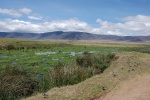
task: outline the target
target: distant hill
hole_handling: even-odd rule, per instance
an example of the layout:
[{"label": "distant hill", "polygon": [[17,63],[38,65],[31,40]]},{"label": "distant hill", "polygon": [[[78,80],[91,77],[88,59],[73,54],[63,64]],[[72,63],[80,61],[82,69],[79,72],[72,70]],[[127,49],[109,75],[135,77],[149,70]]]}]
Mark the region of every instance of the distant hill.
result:
[{"label": "distant hill", "polygon": [[58,40],[99,40],[114,41],[120,41],[135,42],[141,42],[150,41],[150,36],[124,36],[108,35],[100,35],[94,34],[83,32],[67,32],[59,31],[55,31],[53,32],[49,32],[37,34],[38,33],[29,33],[13,32],[0,32],[0,37],[15,38],[33,39],[36,40],[47,40],[51,39]]}]

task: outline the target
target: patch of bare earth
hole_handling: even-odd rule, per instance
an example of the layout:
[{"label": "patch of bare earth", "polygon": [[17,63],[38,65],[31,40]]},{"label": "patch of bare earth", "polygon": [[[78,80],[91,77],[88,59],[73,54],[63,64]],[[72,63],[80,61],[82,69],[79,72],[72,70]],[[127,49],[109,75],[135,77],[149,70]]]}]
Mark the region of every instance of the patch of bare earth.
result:
[{"label": "patch of bare earth", "polygon": [[136,79],[130,80],[124,83],[117,87],[106,95],[99,98],[98,100],[150,100],[150,75],[144,75],[146,76],[141,76],[134,78]]}]

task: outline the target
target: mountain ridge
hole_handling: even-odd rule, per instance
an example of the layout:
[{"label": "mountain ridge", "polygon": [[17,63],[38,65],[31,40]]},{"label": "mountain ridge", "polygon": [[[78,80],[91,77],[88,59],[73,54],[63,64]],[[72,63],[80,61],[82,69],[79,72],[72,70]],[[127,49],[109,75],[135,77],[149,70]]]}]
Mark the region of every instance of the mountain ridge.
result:
[{"label": "mountain ridge", "polygon": [[120,41],[135,42],[143,42],[150,41],[150,35],[148,36],[125,36],[109,35],[103,35],[93,34],[85,32],[69,32],[57,31],[53,31],[55,32],[51,32],[39,33],[40,34],[35,33],[31,33],[15,32],[0,32],[0,37],[9,38],[20,38],[27,39],[42,40],[99,40],[114,41]]}]

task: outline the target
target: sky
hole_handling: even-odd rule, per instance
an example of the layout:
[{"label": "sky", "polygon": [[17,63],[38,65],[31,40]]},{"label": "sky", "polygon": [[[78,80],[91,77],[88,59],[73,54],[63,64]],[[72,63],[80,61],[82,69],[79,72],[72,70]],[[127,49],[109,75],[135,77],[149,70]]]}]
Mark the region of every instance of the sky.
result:
[{"label": "sky", "polygon": [[73,31],[86,32],[95,34],[114,35],[127,36],[131,36],[144,35],[142,36],[150,35],[150,0],[0,0],[0,32],[11,32],[40,33],[58,31]]}]

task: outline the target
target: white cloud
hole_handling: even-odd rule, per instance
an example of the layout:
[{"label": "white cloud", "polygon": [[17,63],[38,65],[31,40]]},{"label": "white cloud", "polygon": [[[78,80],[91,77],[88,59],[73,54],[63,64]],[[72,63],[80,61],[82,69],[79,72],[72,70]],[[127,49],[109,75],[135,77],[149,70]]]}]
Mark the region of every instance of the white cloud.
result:
[{"label": "white cloud", "polygon": [[37,16],[28,16],[29,19],[34,20],[42,20],[43,17],[38,15],[39,16],[35,15]]},{"label": "white cloud", "polygon": [[34,23],[26,21],[20,20],[14,20],[10,19],[0,20],[0,31],[4,31],[7,32],[11,31],[22,32],[34,32],[38,33],[56,31],[74,31],[87,32],[96,34],[119,35],[150,35],[150,22],[149,20],[150,16],[139,15],[141,16],[140,18],[138,14],[137,16],[132,16],[124,18],[123,17],[124,21],[122,22],[114,23],[106,21],[100,20],[102,19],[98,19],[95,21],[101,25],[99,27],[95,27],[91,26],[87,23],[78,19],[74,18],[66,20],[54,20],[50,22]]},{"label": "white cloud", "polygon": [[26,14],[28,14],[32,12],[32,10],[27,8],[26,8],[19,9],[20,12]]},{"label": "white cloud", "polygon": [[0,22],[0,26],[4,26],[2,27],[0,27],[0,31],[4,31],[7,32],[11,31],[16,32],[36,32],[38,33],[43,32],[58,31],[77,31],[84,32],[88,31],[88,32],[93,28],[90,26],[85,22],[72,18],[74,19],[64,20],[58,20],[49,22],[39,23],[33,23],[29,22],[16,19],[16,20],[9,19],[1,20]]},{"label": "white cloud", "polygon": [[32,10],[27,8],[17,9],[4,9],[0,8],[0,14],[4,14],[9,15],[15,17],[21,17],[23,13],[24,14],[28,14],[32,12]]},{"label": "white cloud", "polygon": [[13,9],[4,9],[0,8],[0,12],[1,14],[5,14],[15,17],[19,17],[23,15],[19,12]]},{"label": "white cloud", "polygon": [[102,26],[107,26],[112,25],[112,23],[107,21],[104,21],[100,19],[97,19],[96,22],[100,24]]},{"label": "white cloud", "polygon": [[123,21],[130,21],[143,22],[150,22],[150,16],[138,15],[136,16],[129,16],[125,18],[120,19]]},{"label": "white cloud", "polygon": [[2,27],[0,27],[0,31],[9,32],[39,32],[41,28],[41,26],[36,24],[31,23],[31,22],[19,20],[18,19],[14,20],[10,19],[7,19],[0,21],[0,26],[4,26]]},{"label": "white cloud", "polygon": [[52,31],[56,30],[65,31],[82,31],[80,32],[90,31],[90,30],[92,27],[87,24],[87,23],[74,18],[73,19],[65,20],[56,20],[51,22],[47,22],[43,23],[43,26],[45,26],[47,30]]},{"label": "white cloud", "polygon": [[136,16],[131,16],[124,18],[122,18],[122,21],[124,22],[120,23],[113,23],[101,20],[102,19],[97,19],[96,22],[97,22],[102,26],[96,29],[98,31],[95,31],[95,33],[100,34],[106,34],[121,35],[150,35],[150,16],[138,15]]}]

